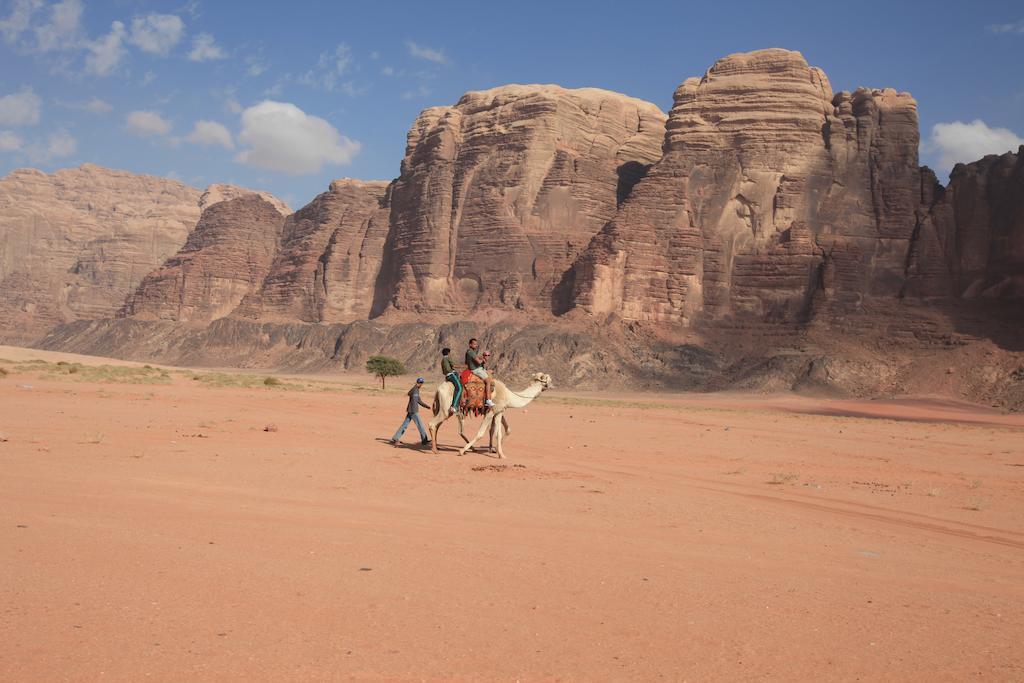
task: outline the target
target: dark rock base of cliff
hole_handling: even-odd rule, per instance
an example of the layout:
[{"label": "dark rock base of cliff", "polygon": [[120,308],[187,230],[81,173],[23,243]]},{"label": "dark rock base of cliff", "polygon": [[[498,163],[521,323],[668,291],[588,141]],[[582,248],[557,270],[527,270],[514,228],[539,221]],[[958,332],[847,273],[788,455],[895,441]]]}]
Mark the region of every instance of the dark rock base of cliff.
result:
[{"label": "dark rock base of cliff", "polygon": [[495,350],[494,366],[500,377],[517,380],[537,370],[550,373],[561,388],[680,391],[794,391],[865,397],[932,394],[960,398],[1013,410],[1024,410],[1024,317],[1020,305],[999,302],[947,305],[882,304],[853,313],[824,315],[803,326],[722,320],[695,330],[670,330],[613,319],[535,322],[515,319],[489,323],[470,321],[440,323],[364,321],[337,325],[259,323],[225,317],[205,327],[130,319],[79,321],[59,326],[34,345],[38,348],[192,367],[274,368],[291,372],[331,372],[362,371],[367,356],[381,353],[401,359],[411,373],[439,378],[439,349],[449,345],[459,358],[470,336],[480,337],[483,347]]}]

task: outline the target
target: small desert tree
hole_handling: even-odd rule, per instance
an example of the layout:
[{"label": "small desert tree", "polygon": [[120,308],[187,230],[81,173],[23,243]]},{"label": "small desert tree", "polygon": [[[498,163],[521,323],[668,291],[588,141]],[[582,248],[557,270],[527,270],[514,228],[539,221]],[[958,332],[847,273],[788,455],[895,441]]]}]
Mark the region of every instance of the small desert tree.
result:
[{"label": "small desert tree", "polygon": [[366,363],[366,371],[380,377],[382,384],[382,389],[385,389],[385,378],[389,376],[397,376],[405,374],[406,370],[404,366],[399,360],[384,356],[371,356]]}]

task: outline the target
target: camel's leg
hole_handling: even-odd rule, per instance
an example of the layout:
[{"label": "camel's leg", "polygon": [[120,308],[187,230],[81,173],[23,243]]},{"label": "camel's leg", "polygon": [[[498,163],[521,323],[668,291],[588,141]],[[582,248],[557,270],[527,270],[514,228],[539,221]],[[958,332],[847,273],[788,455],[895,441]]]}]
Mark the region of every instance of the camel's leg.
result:
[{"label": "camel's leg", "polygon": [[489,432],[489,436],[488,453],[495,453],[495,438],[497,429],[500,424],[500,420],[493,420]]},{"label": "camel's leg", "polygon": [[463,439],[465,443],[469,443],[469,440],[466,436],[464,432],[464,420],[463,416],[461,412],[456,412],[457,417],[459,426],[459,434]]},{"label": "camel's leg", "polygon": [[499,459],[504,459],[505,457],[503,450],[504,424],[504,419],[502,415],[502,418],[495,421],[495,427],[494,431],[496,436],[497,452]]},{"label": "camel's leg", "polygon": [[476,442],[483,437],[490,427],[494,419],[495,415],[493,411],[489,411],[486,415],[479,428],[475,437],[471,440],[460,450],[459,454],[464,455],[466,451],[470,450]]},{"label": "camel's leg", "polygon": [[431,442],[431,449],[433,454],[438,454],[437,436],[441,425],[449,418],[448,406],[451,399],[447,399],[439,390],[432,407],[437,407],[437,412],[434,413],[428,424],[428,432]]},{"label": "camel's leg", "polygon": [[502,418],[501,420],[503,428],[503,439],[507,437],[510,433],[510,428],[506,418],[505,417],[504,413],[502,413]]}]

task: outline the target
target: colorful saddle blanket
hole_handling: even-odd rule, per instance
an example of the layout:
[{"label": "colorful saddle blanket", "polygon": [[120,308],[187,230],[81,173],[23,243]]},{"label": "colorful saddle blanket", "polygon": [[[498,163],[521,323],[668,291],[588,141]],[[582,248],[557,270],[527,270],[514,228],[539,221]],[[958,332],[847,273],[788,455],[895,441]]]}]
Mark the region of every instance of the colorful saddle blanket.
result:
[{"label": "colorful saddle blanket", "polygon": [[484,404],[484,392],[485,388],[482,380],[467,370],[461,373],[460,377],[463,387],[463,391],[459,408],[460,412],[466,415],[474,415],[478,416],[482,415],[486,412],[487,408]]}]

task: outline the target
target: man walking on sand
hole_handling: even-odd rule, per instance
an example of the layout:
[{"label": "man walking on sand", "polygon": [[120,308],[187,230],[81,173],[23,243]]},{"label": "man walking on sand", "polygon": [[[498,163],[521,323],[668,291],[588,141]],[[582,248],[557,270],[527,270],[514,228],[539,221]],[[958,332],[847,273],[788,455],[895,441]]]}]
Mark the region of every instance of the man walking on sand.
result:
[{"label": "man walking on sand", "polygon": [[484,367],[485,358],[478,352],[479,346],[477,338],[472,338],[469,342],[469,348],[466,353],[465,359],[467,367],[470,371],[484,382],[485,407],[493,407],[494,404],[490,397],[491,393],[492,382],[487,371]]},{"label": "man walking on sand", "polygon": [[418,414],[419,406],[430,410],[430,406],[423,402],[420,397],[420,390],[425,380],[421,377],[416,380],[415,384],[407,393],[408,398],[407,411],[405,419],[390,441],[391,444],[398,445],[411,420],[414,421],[418,429],[421,436],[421,444],[425,446],[430,444],[428,435]]}]

